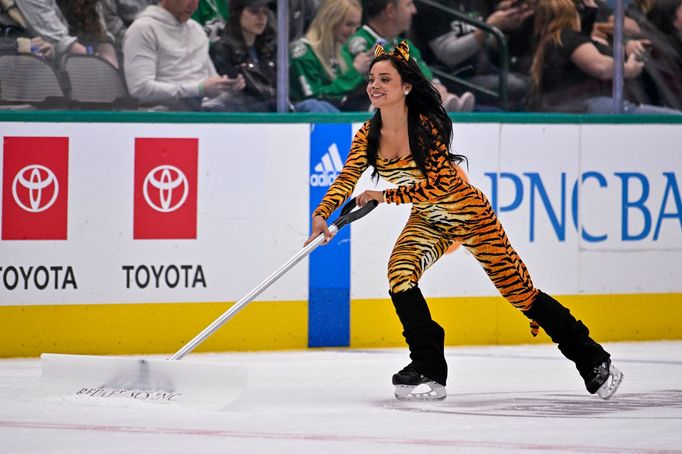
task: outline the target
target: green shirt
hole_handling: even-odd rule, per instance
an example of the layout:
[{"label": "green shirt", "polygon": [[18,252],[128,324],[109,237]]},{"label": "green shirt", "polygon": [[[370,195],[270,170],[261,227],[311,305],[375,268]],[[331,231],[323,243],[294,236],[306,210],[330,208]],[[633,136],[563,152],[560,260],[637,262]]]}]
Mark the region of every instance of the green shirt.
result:
[{"label": "green shirt", "polygon": [[207,22],[218,19],[226,22],[228,18],[228,0],[199,0],[198,6],[191,18],[198,22],[203,26]]},{"label": "green shirt", "polygon": [[382,44],[387,52],[392,51],[401,41],[405,40],[409,46],[410,50],[410,57],[415,60],[425,76],[429,80],[433,80],[433,74],[429,67],[424,62],[419,50],[409,39],[397,38],[390,40],[379,36],[369,25],[364,25],[359,29],[350,37],[343,47],[343,52],[348,58],[352,60],[354,56],[361,52],[365,52],[373,48],[378,41],[382,41]]},{"label": "green shirt", "polygon": [[292,100],[297,101],[309,98],[327,99],[335,101],[340,101],[347,95],[354,91],[364,80],[364,76],[359,73],[353,65],[353,58],[348,54],[344,53],[344,57],[347,68],[344,72],[338,63],[331,66],[335,71],[335,77],[332,79],[305,38],[301,38],[292,42],[289,47],[290,55],[290,96]]}]

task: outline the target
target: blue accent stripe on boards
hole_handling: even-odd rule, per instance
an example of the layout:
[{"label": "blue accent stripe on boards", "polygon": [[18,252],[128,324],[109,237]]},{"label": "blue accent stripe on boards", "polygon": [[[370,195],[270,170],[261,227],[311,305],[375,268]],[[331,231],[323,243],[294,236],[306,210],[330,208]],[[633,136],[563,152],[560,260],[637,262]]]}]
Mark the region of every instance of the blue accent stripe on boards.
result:
[{"label": "blue accent stripe on boards", "polygon": [[[346,227],[339,231],[330,244],[320,247],[311,254],[309,261],[309,294],[308,345],[314,347],[349,346],[350,342],[350,227]],[[326,124],[318,123],[311,125],[310,156],[310,214],[313,212],[340,171],[349,151],[352,139],[352,124]],[[329,219],[334,220],[338,214],[338,209]]]}]

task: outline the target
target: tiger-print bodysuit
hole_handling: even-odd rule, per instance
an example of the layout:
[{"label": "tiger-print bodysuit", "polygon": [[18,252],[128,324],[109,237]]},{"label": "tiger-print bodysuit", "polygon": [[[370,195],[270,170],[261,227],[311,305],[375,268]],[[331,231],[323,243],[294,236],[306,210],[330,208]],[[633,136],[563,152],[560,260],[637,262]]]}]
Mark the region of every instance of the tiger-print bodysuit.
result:
[{"label": "tiger-print bodysuit", "polygon": [[[485,195],[460,177],[454,165],[449,159],[448,145],[435,140],[426,164],[427,178],[417,167],[411,155],[402,158],[388,159],[377,156],[376,168],[381,177],[398,186],[383,191],[386,203],[412,203],[412,209],[409,218],[394,247],[388,265],[388,278],[391,292],[396,293],[410,289],[417,285],[423,273],[442,256],[453,242],[458,241],[473,254],[504,298],[517,308],[525,312],[531,305],[538,292],[535,288],[524,264],[510,244],[504,230]],[[355,134],[350,152],[344,167],[313,214],[327,218],[351,195],[359,178],[369,165],[366,152],[369,121]],[[433,136],[438,137],[437,131],[433,130]]]}]

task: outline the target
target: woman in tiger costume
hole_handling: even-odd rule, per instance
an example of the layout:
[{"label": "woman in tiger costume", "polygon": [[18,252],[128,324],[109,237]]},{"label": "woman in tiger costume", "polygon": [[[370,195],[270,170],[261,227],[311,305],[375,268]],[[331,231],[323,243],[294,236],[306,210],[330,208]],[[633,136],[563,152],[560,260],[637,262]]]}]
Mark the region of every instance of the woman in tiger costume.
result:
[{"label": "woman in tiger costume", "polygon": [[[440,400],[446,397],[447,364],[444,355],[444,330],[431,317],[428,306],[418,286],[422,273],[440,258],[454,241],[458,241],[473,254],[503,296],[530,319],[533,334],[537,333],[538,325],[545,330],[566,357],[574,362],[590,393],[609,399],[621,382],[623,374],[611,364],[610,355],[596,342],[589,337],[588,329],[555,299],[535,288],[524,264],[511,246],[501,225],[484,194],[458,176],[456,167],[465,157],[449,152],[452,134],[452,123],[440,102],[440,96],[409,56],[409,46],[404,42],[389,54],[379,45],[370,68],[367,92],[376,112],[355,135],[350,152],[344,167],[313,214],[311,240],[322,233],[331,240],[326,220],[351,194],[362,173],[371,165],[374,169],[373,178],[381,177],[397,186],[383,191],[368,190],[356,197],[358,207],[374,199],[380,203],[412,203],[410,216],[392,251],[388,265],[389,293],[404,330],[403,334],[410,349],[411,363],[392,377],[398,399]],[[421,392],[415,388],[425,384],[429,390]]]}]

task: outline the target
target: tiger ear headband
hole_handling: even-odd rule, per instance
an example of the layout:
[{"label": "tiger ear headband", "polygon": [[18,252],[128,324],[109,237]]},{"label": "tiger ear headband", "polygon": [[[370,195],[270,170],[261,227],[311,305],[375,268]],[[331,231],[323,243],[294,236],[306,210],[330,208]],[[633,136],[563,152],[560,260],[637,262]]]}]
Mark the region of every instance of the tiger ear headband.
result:
[{"label": "tiger ear headband", "polygon": [[387,54],[392,56],[407,63],[410,57],[410,51],[408,43],[404,40],[391,52],[386,52],[384,48],[381,44],[376,44],[374,57],[376,58],[382,55]]}]

